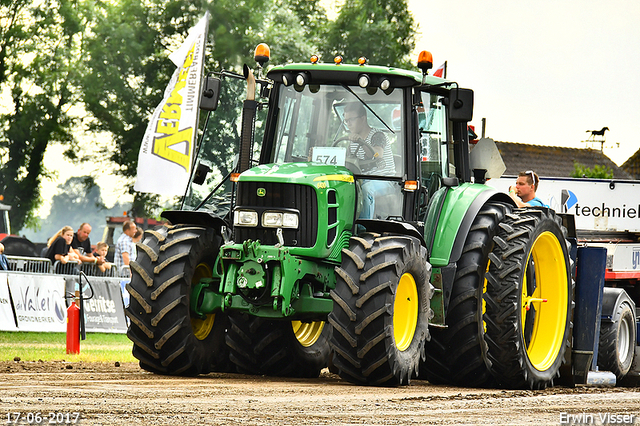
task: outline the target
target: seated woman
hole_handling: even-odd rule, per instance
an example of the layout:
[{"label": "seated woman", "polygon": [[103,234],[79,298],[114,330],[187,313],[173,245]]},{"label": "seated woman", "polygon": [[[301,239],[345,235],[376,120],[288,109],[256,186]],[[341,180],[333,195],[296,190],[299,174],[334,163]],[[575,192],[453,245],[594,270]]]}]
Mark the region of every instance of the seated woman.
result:
[{"label": "seated woman", "polygon": [[73,238],[74,231],[72,227],[68,226],[65,226],[52,237],[48,242],[48,249],[45,255],[48,258],[54,263],[59,260],[61,264],[66,264],[70,261],[75,261],[78,263],[82,263],[75,251],[71,249],[71,245]]}]

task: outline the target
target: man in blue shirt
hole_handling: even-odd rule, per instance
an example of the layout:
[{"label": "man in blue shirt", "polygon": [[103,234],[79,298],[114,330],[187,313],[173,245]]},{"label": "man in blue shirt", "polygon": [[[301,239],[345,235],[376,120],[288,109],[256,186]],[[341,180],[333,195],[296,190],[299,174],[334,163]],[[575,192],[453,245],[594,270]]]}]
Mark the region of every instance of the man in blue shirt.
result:
[{"label": "man in blue shirt", "polygon": [[509,195],[519,207],[528,207],[532,206],[549,207],[540,198],[536,197],[536,193],[540,179],[535,172],[529,170],[525,172],[520,172],[516,181],[516,185],[509,188]]},{"label": "man in blue shirt", "polygon": [[4,246],[1,242],[0,244],[0,270],[9,270],[8,261],[5,255],[4,254]]}]

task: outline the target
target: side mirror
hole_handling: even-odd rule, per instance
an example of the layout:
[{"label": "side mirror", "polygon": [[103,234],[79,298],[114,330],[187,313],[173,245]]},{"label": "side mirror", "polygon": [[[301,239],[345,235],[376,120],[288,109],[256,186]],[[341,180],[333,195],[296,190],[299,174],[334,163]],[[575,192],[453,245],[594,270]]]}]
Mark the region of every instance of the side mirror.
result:
[{"label": "side mirror", "polygon": [[206,165],[201,163],[199,163],[196,169],[193,179],[193,184],[200,185],[202,185],[204,182],[208,173],[211,169]]},{"label": "side mirror", "polygon": [[473,90],[469,89],[451,89],[449,97],[449,119],[454,122],[468,122],[472,120],[473,114]]},{"label": "side mirror", "polygon": [[202,95],[200,101],[200,109],[207,111],[213,111],[217,109],[219,98],[220,92],[221,80],[215,77],[208,76],[205,78],[204,85]]}]

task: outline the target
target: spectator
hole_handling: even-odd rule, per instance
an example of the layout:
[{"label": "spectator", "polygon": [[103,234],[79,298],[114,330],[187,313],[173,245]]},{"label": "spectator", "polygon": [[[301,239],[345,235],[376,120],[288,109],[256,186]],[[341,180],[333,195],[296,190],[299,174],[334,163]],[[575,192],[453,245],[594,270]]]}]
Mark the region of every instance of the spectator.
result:
[{"label": "spectator", "polygon": [[104,261],[97,258],[93,255],[89,235],[92,229],[88,223],[82,223],[73,237],[73,240],[71,244],[72,248],[78,256],[81,261],[85,263],[91,263],[101,265]]},{"label": "spectator", "polygon": [[137,227],[133,221],[127,220],[123,225],[123,233],[119,238],[116,244],[114,260],[119,272],[120,270],[122,275],[129,276],[129,272],[124,273],[124,270],[129,268],[131,258],[134,252],[135,246],[132,239],[136,232]]},{"label": "spectator", "polygon": [[137,257],[137,243],[141,241],[143,234],[143,232],[141,228],[137,228],[135,234],[133,238],[133,243],[134,243],[132,256],[130,260],[135,261]]},{"label": "spectator", "polygon": [[4,270],[7,271],[9,270],[8,261],[5,254],[4,253],[4,246],[1,242],[0,245],[0,270]]},{"label": "spectator", "polygon": [[549,207],[541,199],[536,196],[536,193],[540,180],[537,174],[530,170],[524,172],[520,172],[516,181],[516,185],[509,188],[509,196],[511,197],[518,207],[528,207],[532,206]]},{"label": "spectator", "polygon": [[93,254],[93,257],[97,259],[96,263],[100,271],[104,273],[109,269],[111,269],[112,264],[106,261],[106,256],[108,252],[109,247],[107,243],[103,242],[98,242],[96,245],[96,250]]},{"label": "spectator", "polygon": [[74,232],[72,227],[68,226],[64,226],[61,230],[56,233],[48,242],[48,249],[45,255],[48,258],[54,263],[59,260],[63,265],[71,261],[77,261],[77,263],[82,263],[76,253],[71,247]]}]

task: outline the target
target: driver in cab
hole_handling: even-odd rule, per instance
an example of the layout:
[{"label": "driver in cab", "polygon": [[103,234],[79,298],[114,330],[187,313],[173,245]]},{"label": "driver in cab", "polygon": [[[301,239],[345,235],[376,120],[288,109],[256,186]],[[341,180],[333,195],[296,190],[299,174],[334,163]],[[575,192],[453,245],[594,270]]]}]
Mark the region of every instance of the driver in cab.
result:
[{"label": "driver in cab", "polygon": [[[348,155],[354,156],[359,159],[360,166],[365,174],[385,176],[395,176],[396,172],[391,145],[382,131],[369,126],[365,107],[359,103],[352,103],[345,108],[344,121],[349,132],[349,140]],[[381,180],[368,180],[362,180],[363,206],[359,218],[366,219],[374,219],[376,198],[397,192],[392,182]]]}]

